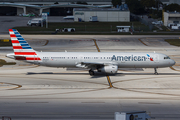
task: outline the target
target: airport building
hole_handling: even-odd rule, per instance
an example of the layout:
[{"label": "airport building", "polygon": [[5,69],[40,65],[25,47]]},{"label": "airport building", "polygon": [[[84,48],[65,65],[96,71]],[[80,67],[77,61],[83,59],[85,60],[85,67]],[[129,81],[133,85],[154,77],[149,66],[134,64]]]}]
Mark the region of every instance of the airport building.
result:
[{"label": "airport building", "polygon": [[180,22],[180,13],[178,12],[164,12],[164,25],[167,26],[169,25],[167,24],[174,23],[179,24]]},{"label": "airport building", "polygon": [[[111,1],[113,0],[57,0],[59,1],[55,0],[0,0],[0,2],[5,2],[18,3],[33,4],[53,4],[57,2],[60,3],[76,3],[78,1],[87,2],[85,3],[91,4],[95,4],[99,5],[104,4],[111,4]],[[164,4],[168,4],[175,3],[180,4],[180,1],[178,0],[159,0]],[[124,1],[126,0],[122,0],[122,3],[126,2]]]},{"label": "airport building", "polygon": [[[84,7],[79,5],[74,5],[76,4],[78,0],[58,0],[60,1],[54,0],[0,0],[0,15],[15,15],[24,14],[33,13],[37,15],[41,14],[43,12],[47,12],[49,15],[54,16],[61,16],[72,15],[73,13],[73,8],[77,8]],[[92,6],[97,5],[112,5],[111,0],[84,0],[81,2],[84,2],[91,6],[88,7],[88,8],[92,8]],[[175,3],[180,4],[180,0],[159,0],[164,4],[168,4]],[[122,3],[125,3],[125,0],[122,0]],[[85,7],[87,8],[87,6]]]},{"label": "airport building", "polygon": [[15,15],[24,14],[33,13],[37,15],[41,14],[43,12],[47,12],[49,15],[54,16],[61,16],[72,15],[73,13],[73,8],[82,7],[92,7],[100,5],[108,5],[104,7],[111,7],[111,0],[83,0],[83,2],[85,2],[89,5],[77,4],[77,0],[58,0],[60,1],[54,0],[0,0],[0,15]]},{"label": "airport building", "polygon": [[166,5],[170,4],[174,4],[175,3],[180,5],[180,0],[159,0],[164,4],[168,4]]},{"label": "airport building", "polygon": [[118,8],[75,8],[73,11],[74,21],[78,22],[79,21],[83,21],[87,22],[92,21],[97,22],[95,21],[104,22],[130,22],[130,12],[127,8],[127,10],[121,10]]}]

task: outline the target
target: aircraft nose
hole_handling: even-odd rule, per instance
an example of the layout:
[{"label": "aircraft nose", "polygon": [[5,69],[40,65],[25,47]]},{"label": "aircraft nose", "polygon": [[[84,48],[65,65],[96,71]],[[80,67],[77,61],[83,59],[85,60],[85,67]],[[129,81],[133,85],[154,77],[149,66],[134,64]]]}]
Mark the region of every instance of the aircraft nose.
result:
[{"label": "aircraft nose", "polygon": [[170,63],[172,66],[175,65],[176,62],[175,61],[171,59],[171,62]]}]

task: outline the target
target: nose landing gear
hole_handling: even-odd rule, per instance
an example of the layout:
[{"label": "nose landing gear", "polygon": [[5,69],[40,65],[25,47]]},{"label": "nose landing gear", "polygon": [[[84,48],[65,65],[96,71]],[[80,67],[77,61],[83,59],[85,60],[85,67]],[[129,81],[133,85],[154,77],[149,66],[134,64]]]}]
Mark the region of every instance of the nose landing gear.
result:
[{"label": "nose landing gear", "polygon": [[157,68],[154,68],[154,72],[155,70],[154,74],[157,75],[158,75]]}]

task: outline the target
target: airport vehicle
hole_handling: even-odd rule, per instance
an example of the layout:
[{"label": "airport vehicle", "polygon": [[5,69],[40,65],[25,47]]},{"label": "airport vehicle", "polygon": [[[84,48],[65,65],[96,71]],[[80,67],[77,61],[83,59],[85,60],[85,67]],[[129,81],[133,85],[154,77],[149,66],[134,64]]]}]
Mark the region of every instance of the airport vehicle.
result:
[{"label": "airport vehicle", "polygon": [[129,32],[129,30],[131,26],[116,26],[117,30],[117,32]]},{"label": "airport vehicle", "polygon": [[169,22],[168,27],[172,29],[172,26],[177,26],[174,28],[176,28],[180,27],[180,24],[174,23],[170,23]]},{"label": "airport vehicle", "polygon": [[74,19],[74,16],[65,16],[67,17],[63,17],[63,19]]},{"label": "airport vehicle", "polygon": [[36,15],[33,13],[27,14],[21,13],[23,14],[19,14],[19,16],[28,17],[34,17]]},{"label": "airport vehicle", "polygon": [[177,30],[180,29],[180,26],[171,26],[172,31],[173,30]]},{"label": "airport vehicle", "polygon": [[92,22],[98,22],[98,17],[96,16],[90,16],[89,21]]},{"label": "airport vehicle", "polygon": [[62,32],[75,32],[75,28],[64,28],[63,27]]},{"label": "airport vehicle", "polygon": [[145,112],[147,111],[135,111],[131,112],[115,112],[115,120],[148,120],[152,118]]},{"label": "airport vehicle", "polygon": [[155,21],[157,22],[152,22],[153,25],[162,25],[164,23],[161,21]]},{"label": "airport vehicle", "polygon": [[27,24],[27,26],[33,26],[33,25],[37,26],[41,26],[42,23],[45,24],[45,19],[39,18],[34,18],[30,20],[29,20]]},{"label": "airport vehicle", "polygon": [[99,72],[103,72],[107,74],[113,74],[117,73],[119,67],[120,68],[152,68],[156,69],[154,74],[158,74],[156,68],[167,67],[173,66],[175,63],[175,61],[169,58],[167,55],[158,53],[145,53],[147,52],[142,53],[138,52],[139,53],[129,52],[39,52],[32,49],[30,45],[23,38],[16,29],[9,29],[9,31],[14,51],[14,53],[9,54],[5,55],[10,58],[12,58],[16,60],[22,60],[22,61],[44,66],[55,67],[72,67],[87,68],[89,69],[89,73],[90,75],[94,75],[94,70],[96,70]]}]

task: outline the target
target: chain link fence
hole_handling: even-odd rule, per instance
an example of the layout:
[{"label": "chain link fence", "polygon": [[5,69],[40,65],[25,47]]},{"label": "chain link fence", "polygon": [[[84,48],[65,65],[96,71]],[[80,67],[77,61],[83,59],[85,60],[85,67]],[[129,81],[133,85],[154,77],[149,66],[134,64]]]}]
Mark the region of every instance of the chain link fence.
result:
[{"label": "chain link fence", "polygon": [[142,28],[142,26],[138,28],[138,26],[135,26],[137,27],[133,29],[137,30],[139,30],[137,29],[142,30],[143,29],[149,31],[152,31],[154,26],[152,24],[152,20],[146,20],[149,18],[143,18],[143,16],[136,15],[131,13],[131,17],[135,18],[134,19],[139,21],[143,24],[147,26],[148,26],[149,29],[147,30],[147,27]]}]

